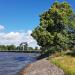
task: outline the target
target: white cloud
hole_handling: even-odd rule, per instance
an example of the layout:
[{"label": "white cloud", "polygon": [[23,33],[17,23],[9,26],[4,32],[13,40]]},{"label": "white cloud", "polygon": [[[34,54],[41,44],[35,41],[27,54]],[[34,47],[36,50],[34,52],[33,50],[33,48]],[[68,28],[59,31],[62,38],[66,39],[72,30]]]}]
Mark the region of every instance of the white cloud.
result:
[{"label": "white cloud", "polygon": [[12,44],[18,45],[22,42],[27,42],[29,45],[30,46],[34,47],[37,46],[37,42],[33,39],[31,35],[32,31],[30,30],[26,31],[28,32],[14,32],[4,33],[0,32],[0,44],[5,44],[5,45],[9,44],[7,45]]},{"label": "white cloud", "polygon": [[11,32],[6,34],[2,37],[5,39],[10,40],[15,40],[19,38],[20,37],[20,33],[18,32]]},{"label": "white cloud", "polygon": [[6,28],[2,25],[0,25],[0,30],[4,30]]}]

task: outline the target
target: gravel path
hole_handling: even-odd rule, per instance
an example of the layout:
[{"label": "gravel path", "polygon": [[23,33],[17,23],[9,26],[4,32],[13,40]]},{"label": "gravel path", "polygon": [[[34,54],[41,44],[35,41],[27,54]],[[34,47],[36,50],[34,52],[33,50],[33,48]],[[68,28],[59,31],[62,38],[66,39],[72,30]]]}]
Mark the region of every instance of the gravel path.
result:
[{"label": "gravel path", "polygon": [[51,63],[47,60],[45,59],[41,59],[43,60],[40,60],[29,65],[28,66],[28,67],[22,70],[19,75],[64,75],[64,74],[63,70],[60,69]]}]

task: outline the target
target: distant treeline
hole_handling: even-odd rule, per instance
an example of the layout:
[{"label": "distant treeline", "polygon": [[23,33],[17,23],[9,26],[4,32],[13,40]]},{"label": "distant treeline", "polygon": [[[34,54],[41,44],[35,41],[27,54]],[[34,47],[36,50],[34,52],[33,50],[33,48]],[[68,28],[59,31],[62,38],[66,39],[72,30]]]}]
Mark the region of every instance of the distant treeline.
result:
[{"label": "distant treeline", "polygon": [[0,51],[24,51],[29,50],[27,51],[35,50],[39,50],[38,47],[32,48],[34,47],[27,47],[29,46],[26,47],[25,45],[24,50],[22,47],[13,45],[0,45]]}]

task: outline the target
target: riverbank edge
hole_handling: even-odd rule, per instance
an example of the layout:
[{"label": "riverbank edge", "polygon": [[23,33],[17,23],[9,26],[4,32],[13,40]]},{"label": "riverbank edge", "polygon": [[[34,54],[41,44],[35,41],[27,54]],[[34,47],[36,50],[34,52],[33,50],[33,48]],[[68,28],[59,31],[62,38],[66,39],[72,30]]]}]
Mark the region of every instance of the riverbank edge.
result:
[{"label": "riverbank edge", "polygon": [[19,75],[65,75],[63,70],[59,68],[53,64],[48,60],[45,58],[43,59],[37,60],[37,61],[30,64],[23,68],[18,74]]},{"label": "riverbank edge", "polygon": [[10,52],[17,53],[41,53],[41,51],[18,51],[14,50],[16,51],[0,51],[1,52],[9,52],[12,53]]}]

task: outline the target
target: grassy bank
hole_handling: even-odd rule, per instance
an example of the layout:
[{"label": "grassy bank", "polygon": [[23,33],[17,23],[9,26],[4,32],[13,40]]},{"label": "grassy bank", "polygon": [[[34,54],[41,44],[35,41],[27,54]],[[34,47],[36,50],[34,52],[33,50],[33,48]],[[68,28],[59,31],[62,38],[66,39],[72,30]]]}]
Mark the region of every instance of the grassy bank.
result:
[{"label": "grassy bank", "polygon": [[64,70],[65,74],[66,75],[75,75],[75,57],[67,56],[58,56],[60,57],[55,57],[51,58],[51,62],[53,63]]}]

